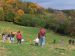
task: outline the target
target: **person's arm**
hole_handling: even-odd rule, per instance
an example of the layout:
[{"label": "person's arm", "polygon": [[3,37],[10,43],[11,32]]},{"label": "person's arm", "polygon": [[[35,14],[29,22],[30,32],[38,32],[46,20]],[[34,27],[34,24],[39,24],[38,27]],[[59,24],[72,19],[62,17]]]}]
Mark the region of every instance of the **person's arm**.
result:
[{"label": "person's arm", "polygon": [[22,34],[20,34],[20,35],[22,39]]},{"label": "person's arm", "polygon": [[40,31],[38,34],[38,38],[40,38]]}]

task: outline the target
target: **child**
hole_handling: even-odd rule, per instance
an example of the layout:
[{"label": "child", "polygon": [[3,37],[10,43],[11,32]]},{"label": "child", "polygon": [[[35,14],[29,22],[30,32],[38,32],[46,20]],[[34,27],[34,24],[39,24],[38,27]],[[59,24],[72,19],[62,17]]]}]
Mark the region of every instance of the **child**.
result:
[{"label": "child", "polygon": [[39,42],[39,38],[38,37],[33,41],[35,42],[35,46],[38,46]]},{"label": "child", "polygon": [[22,36],[22,35],[19,30],[16,35],[17,41],[17,43],[21,44]]},{"label": "child", "polygon": [[3,32],[2,34],[3,44],[5,42],[6,38],[5,34]]},{"label": "child", "polygon": [[14,43],[14,38],[15,34],[12,33],[14,32],[11,32],[10,37],[11,43]]},{"label": "child", "polygon": [[10,33],[8,34],[7,35],[7,39],[8,43],[11,43],[11,37]]}]

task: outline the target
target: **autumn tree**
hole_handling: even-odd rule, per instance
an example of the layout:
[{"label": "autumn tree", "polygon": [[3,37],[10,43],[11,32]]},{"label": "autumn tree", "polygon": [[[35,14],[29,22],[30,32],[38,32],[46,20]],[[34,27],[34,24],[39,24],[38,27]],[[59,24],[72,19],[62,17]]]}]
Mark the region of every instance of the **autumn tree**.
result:
[{"label": "autumn tree", "polygon": [[11,4],[15,3],[15,0],[7,0],[6,2],[7,4]]},{"label": "autumn tree", "polygon": [[17,14],[21,16],[24,15],[24,11],[21,9],[20,8],[17,12]]},{"label": "autumn tree", "polygon": [[3,8],[0,8],[0,19],[1,21],[4,20],[3,12]]}]

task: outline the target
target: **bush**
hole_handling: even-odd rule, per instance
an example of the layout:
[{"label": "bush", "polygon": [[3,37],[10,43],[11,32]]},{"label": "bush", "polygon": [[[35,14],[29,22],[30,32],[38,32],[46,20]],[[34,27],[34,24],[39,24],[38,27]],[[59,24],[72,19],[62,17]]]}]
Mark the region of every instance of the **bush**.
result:
[{"label": "bush", "polygon": [[15,22],[15,23],[25,26],[29,26],[36,27],[34,26],[39,27],[45,27],[45,23],[46,24],[44,19],[41,19],[36,16],[34,16],[30,14],[26,14],[24,15],[19,17]]},{"label": "bush", "polygon": [[5,21],[13,22],[14,20],[15,14],[13,12],[9,12],[5,15],[5,19],[4,17]]}]

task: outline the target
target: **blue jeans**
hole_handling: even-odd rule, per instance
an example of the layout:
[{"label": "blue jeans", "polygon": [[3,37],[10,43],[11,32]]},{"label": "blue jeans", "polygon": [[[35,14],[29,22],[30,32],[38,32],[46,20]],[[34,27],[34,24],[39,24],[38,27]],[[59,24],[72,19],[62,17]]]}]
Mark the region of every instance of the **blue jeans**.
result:
[{"label": "blue jeans", "polygon": [[45,44],[45,36],[43,36],[39,39],[40,41],[40,45],[43,47]]},{"label": "blue jeans", "polygon": [[13,42],[14,44],[14,37],[12,37],[10,39],[12,44]]}]

